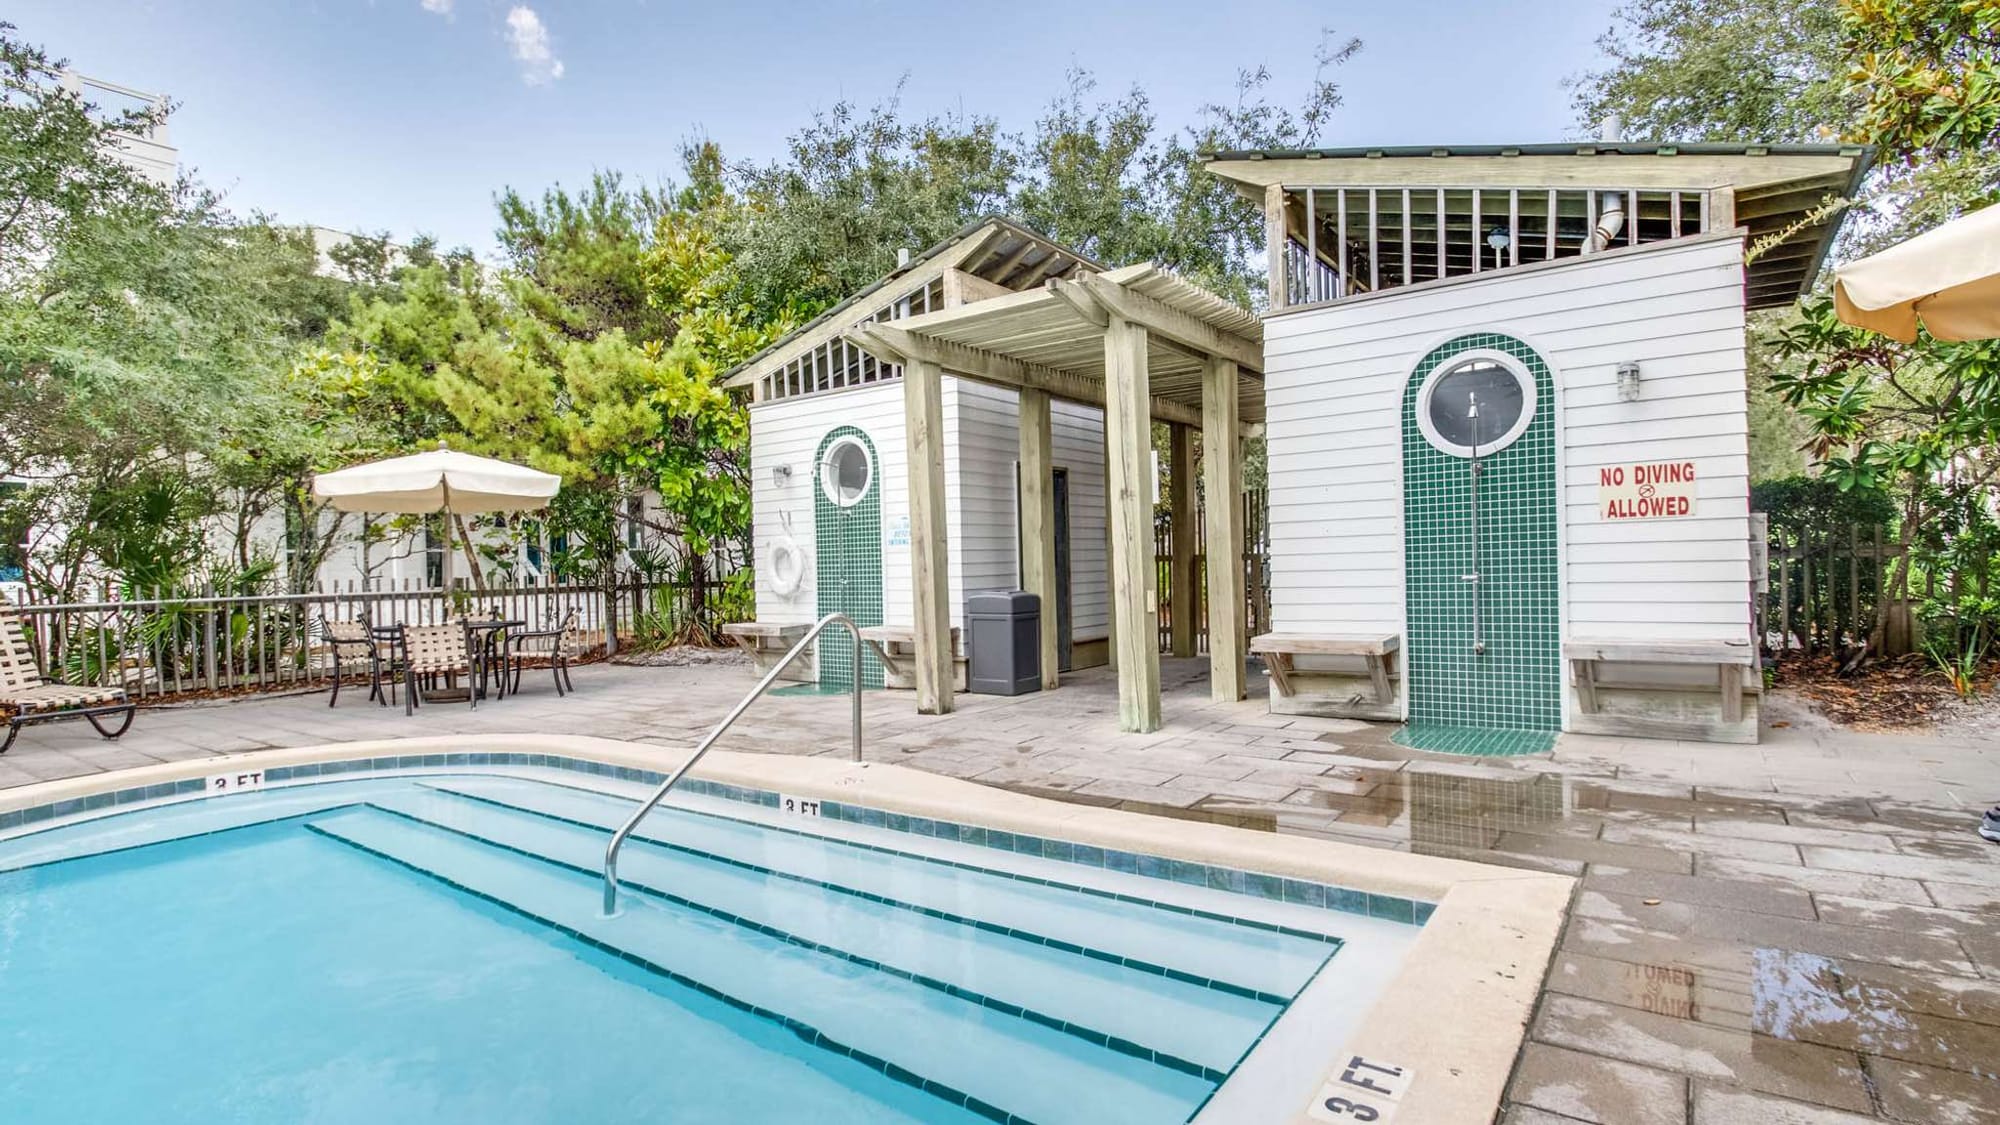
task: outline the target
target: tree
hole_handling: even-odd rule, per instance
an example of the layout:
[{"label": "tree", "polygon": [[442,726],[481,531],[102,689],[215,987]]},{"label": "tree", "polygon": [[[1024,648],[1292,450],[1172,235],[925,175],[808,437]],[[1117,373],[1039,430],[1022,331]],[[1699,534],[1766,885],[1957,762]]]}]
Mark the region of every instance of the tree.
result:
[{"label": "tree", "polygon": [[1573,104],[1579,128],[1589,136],[1610,115],[1621,117],[1625,134],[1654,141],[1821,142],[1838,139],[1852,119],[1858,100],[1845,81],[1846,56],[1842,44],[1842,0],[1631,0],[1613,12],[1613,25],[1597,42],[1608,63],[1573,82]]},{"label": "tree", "polygon": [[1811,450],[1823,472],[1839,489],[1890,498],[1898,507],[1899,554],[1880,599],[1872,646],[1879,652],[1893,600],[1909,600],[1911,567],[1921,538],[1940,519],[1966,506],[1966,496],[1988,497],[2000,472],[2000,341],[1942,343],[1923,338],[1910,346],[1841,322],[1827,299],[1806,303],[1797,319],[1777,335],[1779,353],[1801,363],[1774,376],[1774,388],[1811,423]]},{"label": "tree", "polygon": [[945,116],[906,123],[894,98],[865,112],[847,100],[838,103],[789,138],[787,158],[760,165],[739,165],[730,170],[731,185],[747,202],[723,231],[721,248],[737,262],[744,302],[766,320],[814,313],[875,281],[894,266],[898,249],[920,250],[940,241],[971,220],[1004,208],[1015,173],[1015,156],[992,119]]},{"label": "tree", "polygon": [[648,300],[644,261],[650,233],[663,207],[657,193],[649,189],[627,190],[619,174],[599,171],[585,188],[572,193],[558,186],[546,191],[538,203],[529,203],[510,187],[498,197],[499,239],[509,268],[514,298],[537,319],[570,339],[588,340],[615,328],[638,340],[662,340],[672,337],[670,317]]},{"label": "tree", "polygon": [[1883,147],[1892,157],[1908,164],[1954,160],[1974,152],[1990,153],[2000,141],[2000,4],[1990,0],[1851,0],[1843,6],[1844,47],[1851,64],[1846,81],[1863,103],[1857,134]]},{"label": "tree", "polygon": [[166,108],[107,114],[61,84],[62,65],[0,25],[0,413],[0,472],[30,482],[6,496],[7,522],[35,530],[27,574],[42,590],[71,597],[97,574],[146,574],[152,581],[177,582],[208,559],[196,522],[227,511],[244,476],[232,476],[272,453],[278,434],[259,421],[281,416],[288,354],[296,339],[320,332],[335,302],[295,235],[264,222],[238,223],[209,192],[190,182],[154,184],[116,156],[120,136],[157,127]]}]

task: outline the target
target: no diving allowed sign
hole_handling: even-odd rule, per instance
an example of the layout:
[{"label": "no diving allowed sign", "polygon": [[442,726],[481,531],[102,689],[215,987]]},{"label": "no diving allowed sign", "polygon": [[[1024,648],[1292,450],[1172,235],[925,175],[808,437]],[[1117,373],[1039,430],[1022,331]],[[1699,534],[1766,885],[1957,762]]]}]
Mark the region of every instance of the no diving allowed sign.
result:
[{"label": "no diving allowed sign", "polygon": [[1320,1089],[1308,1111],[1308,1117],[1316,1121],[1381,1125],[1392,1120],[1402,1098],[1412,1084],[1414,1076],[1410,1068],[1352,1055]]}]

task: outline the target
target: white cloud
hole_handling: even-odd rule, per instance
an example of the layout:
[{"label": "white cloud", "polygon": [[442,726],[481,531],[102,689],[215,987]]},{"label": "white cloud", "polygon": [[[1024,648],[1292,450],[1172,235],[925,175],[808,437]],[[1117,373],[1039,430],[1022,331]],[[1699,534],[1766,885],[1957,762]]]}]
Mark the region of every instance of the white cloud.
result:
[{"label": "white cloud", "polygon": [[554,55],[547,28],[533,9],[521,4],[510,9],[506,17],[507,37],[513,57],[522,64],[522,79],[530,85],[540,85],[562,78],[564,71],[563,63]]},{"label": "white cloud", "polygon": [[421,7],[426,11],[431,13],[449,16],[453,12],[454,0],[420,0]]}]

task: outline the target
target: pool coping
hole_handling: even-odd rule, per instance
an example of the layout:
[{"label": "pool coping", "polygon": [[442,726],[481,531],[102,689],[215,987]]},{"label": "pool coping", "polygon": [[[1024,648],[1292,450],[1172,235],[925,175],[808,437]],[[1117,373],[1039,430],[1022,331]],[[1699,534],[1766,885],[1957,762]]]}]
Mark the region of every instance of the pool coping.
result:
[{"label": "pool coping", "polygon": [[[987,829],[1352,888],[1367,893],[1436,904],[1396,972],[1337,1053],[1329,1050],[1321,1085],[1336,1081],[1354,1058],[1413,1069],[1388,1112],[1408,1122],[1485,1124],[1494,1119],[1566,916],[1575,880],[1559,875],[1056,801],[885,763],[715,751],[690,775],[701,780],[951,821]],[[659,770],[680,761],[681,749],[574,735],[488,734],[377,740],[245,752],[42,782],[0,791],[0,813],[140,787],[171,786],[159,796],[189,795],[181,782],[233,773],[344,760],[444,752],[556,754],[631,769]],[[1295,1122],[1347,1120],[1316,1111],[1323,1093],[1301,1089]],[[101,802],[77,811],[103,811]]]}]

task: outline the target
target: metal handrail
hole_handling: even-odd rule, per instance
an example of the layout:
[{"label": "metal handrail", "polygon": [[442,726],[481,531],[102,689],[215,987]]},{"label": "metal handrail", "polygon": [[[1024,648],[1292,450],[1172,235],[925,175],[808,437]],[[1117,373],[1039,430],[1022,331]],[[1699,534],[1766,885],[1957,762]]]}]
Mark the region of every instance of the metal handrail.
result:
[{"label": "metal handrail", "polygon": [[709,733],[686,759],[668,775],[652,794],[613,835],[606,850],[603,868],[604,914],[609,916],[615,913],[617,897],[617,857],[626,839],[646,815],[652,811],[742,714],[769,689],[783,671],[830,625],[837,623],[845,627],[854,640],[852,695],[852,733],[854,762],[862,762],[862,715],[863,643],[858,627],[847,615],[836,612],[822,617],[808,631],[760,681]]}]

